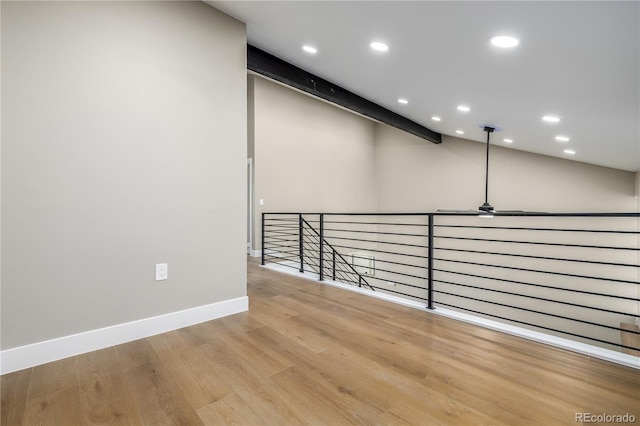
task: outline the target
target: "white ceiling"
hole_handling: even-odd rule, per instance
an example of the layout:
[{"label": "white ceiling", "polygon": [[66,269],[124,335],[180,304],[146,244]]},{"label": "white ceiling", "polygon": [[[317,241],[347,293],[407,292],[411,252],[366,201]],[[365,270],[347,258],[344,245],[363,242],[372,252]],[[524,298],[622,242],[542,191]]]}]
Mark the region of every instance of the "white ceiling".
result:
[{"label": "white ceiling", "polygon": [[[440,133],[456,136],[455,130],[464,130],[463,138],[481,142],[487,139],[479,124],[492,124],[505,130],[492,135],[492,142],[510,148],[631,171],[640,170],[640,2],[540,1],[222,1],[213,0],[209,3],[246,23],[249,43]],[[510,50],[500,50],[489,43],[489,37],[498,34],[514,35],[520,39],[520,46]],[[370,50],[369,43],[376,40],[389,44],[389,51],[383,54]],[[559,115],[561,123],[549,124],[540,120],[546,114]],[[319,52],[312,56],[301,49],[303,44],[313,45]],[[571,141],[562,144],[554,140],[555,135],[567,135]],[[463,114],[455,108],[462,103],[472,110]],[[408,106],[397,103],[399,97],[409,99]],[[576,150],[573,157],[563,153],[564,149]],[[442,122],[431,121],[433,115],[441,116]],[[502,141],[509,137],[514,141],[510,146]]]}]

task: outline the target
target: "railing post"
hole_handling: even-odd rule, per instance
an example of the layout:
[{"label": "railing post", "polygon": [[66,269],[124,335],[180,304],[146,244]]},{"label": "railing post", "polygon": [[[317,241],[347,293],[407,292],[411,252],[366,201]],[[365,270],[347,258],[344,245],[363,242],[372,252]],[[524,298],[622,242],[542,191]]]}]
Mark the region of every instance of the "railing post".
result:
[{"label": "railing post", "polygon": [[265,266],[265,218],[265,214],[263,211],[261,214],[261,265]]},{"label": "railing post", "polygon": [[333,281],[337,280],[336,279],[336,263],[335,265],[336,259],[336,252],[334,248],[332,251],[332,268],[333,266],[332,277]]},{"label": "railing post", "polygon": [[300,267],[299,272],[304,273],[304,251],[303,247],[304,229],[303,219],[302,214],[299,214],[299,249]]},{"label": "railing post", "polygon": [[319,280],[322,281],[324,280],[324,270],[323,266],[324,250],[324,214],[320,212],[319,225]]},{"label": "railing post", "polygon": [[428,288],[428,297],[427,295],[428,303],[428,309],[434,309],[433,304],[433,265],[434,243],[434,215],[429,213],[428,218]]}]

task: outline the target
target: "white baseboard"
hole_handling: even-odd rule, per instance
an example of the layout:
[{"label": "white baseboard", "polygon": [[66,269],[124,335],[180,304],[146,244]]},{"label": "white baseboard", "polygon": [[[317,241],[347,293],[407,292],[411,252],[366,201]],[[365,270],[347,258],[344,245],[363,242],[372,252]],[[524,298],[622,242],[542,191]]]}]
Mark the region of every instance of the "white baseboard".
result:
[{"label": "white baseboard", "polygon": [[385,293],[328,280],[318,281],[318,274],[299,273],[295,268],[289,268],[273,263],[268,263],[264,267],[324,284],[329,285],[395,303],[480,326],[541,343],[579,353],[634,368],[640,369],[640,358],[635,356],[547,334],[483,318],[444,308],[438,307],[432,310],[427,309],[426,304]]},{"label": "white baseboard", "polygon": [[[396,296],[388,293],[376,292],[369,289],[326,279],[322,281],[319,281],[319,274],[312,270],[307,270],[307,265],[305,265],[305,273],[299,273],[299,263],[294,262],[282,262],[280,263],[269,263],[264,266],[265,268],[300,277],[327,285],[333,286],[341,289],[392,302],[413,308],[422,310],[426,309],[426,304],[412,300]],[[288,263],[289,267],[284,265]]]},{"label": "white baseboard", "polygon": [[595,357],[604,360],[634,368],[640,369],[640,358],[635,356],[568,339],[515,326],[464,313],[443,308],[436,308],[432,312],[436,314],[444,316],[494,330],[546,344],[552,346]]},{"label": "white baseboard", "polygon": [[252,250],[250,249],[248,254],[252,257],[261,257],[262,253],[262,250]]},{"label": "white baseboard", "polygon": [[245,311],[248,311],[248,296],[237,298],[135,321],[94,330],[5,350],[0,352],[0,375],[73,356],[136,340]]}]

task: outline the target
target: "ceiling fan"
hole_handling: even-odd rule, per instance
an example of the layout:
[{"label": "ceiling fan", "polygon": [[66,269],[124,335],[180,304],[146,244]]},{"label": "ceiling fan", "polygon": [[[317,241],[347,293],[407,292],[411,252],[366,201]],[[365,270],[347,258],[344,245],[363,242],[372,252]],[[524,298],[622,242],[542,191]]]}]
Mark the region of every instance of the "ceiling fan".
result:
[{"label": "ceiling fan", "polygon": [[484,203],[476,209],[462,210],[448,210],[438,209],[437,212],[448,213],[465,213],[463,214],[475,213],[482,217],[489,218],[493,217],[494,213],[526,213],[522,210],[495,210],[488,200],[489,155],[490,151],[490,134],[495,131],[499,131],[503,130],[495,126],[486,124],[483,124],[479,126],[487,133],[486,146],[485,179],[485,196]]}]

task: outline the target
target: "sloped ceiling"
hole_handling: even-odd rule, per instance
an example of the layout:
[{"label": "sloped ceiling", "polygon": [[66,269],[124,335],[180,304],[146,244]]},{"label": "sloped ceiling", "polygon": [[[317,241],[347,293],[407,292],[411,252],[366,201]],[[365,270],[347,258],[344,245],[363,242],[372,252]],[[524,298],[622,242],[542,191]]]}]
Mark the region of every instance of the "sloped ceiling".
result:
[{"label": "sloped ceiling", "polygon": [[[443,1],[208,1],[214,6],[246,23],[249,43],[440,133],[482,142],[487,138],[479,124],[491,124],[504,130],[491,136],[493,142],[510,148],[630,171],[640,170],[640,2],[540,1],[527,2]],[[488,39],[499,34],[513,35],[521,42],[513,49],[498,49]],[[369,45],[373,40],[387,43],[390,49],[384,53],[373,51]],[[560,117],[560,123],[547,123],[541,119],[545,114]],[[302,50],[304,44],[316,47],[316,55]],[[457,111],[459,105],[469,106],[470,112]],[[568,136],[569,142],[556,141],[556,136]],[[397,103],[399,98],[407,99],[408,104]]]}]

